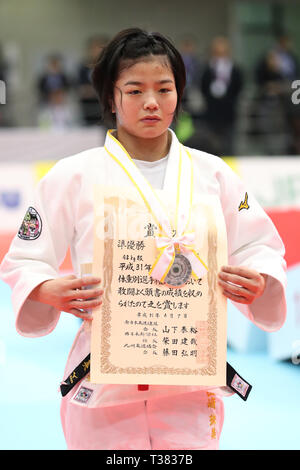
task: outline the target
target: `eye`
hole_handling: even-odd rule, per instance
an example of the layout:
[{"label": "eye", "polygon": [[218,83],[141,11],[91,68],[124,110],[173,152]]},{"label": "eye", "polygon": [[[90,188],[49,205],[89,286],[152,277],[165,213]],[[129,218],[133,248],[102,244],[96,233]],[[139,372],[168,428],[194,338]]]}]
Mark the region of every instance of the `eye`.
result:
[{"label": "eye", "polygon": [[141,90],[133,90],[128,92],[126,92],[130,95],[136,95],[142,92],[139,91]]},{"label": "eye", "polygon": [[161,94],[162,93],[167,93],[172,91],[172,90],[167,88],[163,88],[159,90]]}]

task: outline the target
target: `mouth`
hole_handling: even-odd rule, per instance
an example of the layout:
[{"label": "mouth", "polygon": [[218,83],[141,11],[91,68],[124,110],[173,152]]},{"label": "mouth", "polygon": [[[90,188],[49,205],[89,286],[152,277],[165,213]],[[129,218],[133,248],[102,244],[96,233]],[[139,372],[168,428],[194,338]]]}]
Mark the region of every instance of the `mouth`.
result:
[{"label": "mouth", "polygon": [[143,122],[146,123],[154,124],[160,121],[161,120],[158,116],[154,116],[154,115],[152,116],[146,116],[140,120]]}]

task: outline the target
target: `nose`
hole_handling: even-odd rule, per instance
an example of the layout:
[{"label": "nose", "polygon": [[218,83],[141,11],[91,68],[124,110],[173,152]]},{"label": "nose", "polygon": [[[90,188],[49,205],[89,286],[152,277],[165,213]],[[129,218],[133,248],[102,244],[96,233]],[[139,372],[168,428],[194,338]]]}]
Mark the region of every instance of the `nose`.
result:
[{"label": "nose", "polygon": [[145,110],[148,109],[152,110],[157,109],[159,108],[158,103],[154,94],[155,93],[149,93],[145,95],[144,108]]}]

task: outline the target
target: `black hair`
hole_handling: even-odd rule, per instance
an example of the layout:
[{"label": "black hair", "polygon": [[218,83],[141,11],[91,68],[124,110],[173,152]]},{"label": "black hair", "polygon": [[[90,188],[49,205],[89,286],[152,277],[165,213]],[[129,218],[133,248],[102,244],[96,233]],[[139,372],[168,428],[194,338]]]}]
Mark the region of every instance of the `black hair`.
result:
[{"label": "black hair", "polygon": [[177,104],[174,115],[176,117],[178,113],[186,81],[186,75],[184,63],[180,54],[171,41],[161,34],[157,32],[148,32],[138,28],[129,28],[118,33],[103,49],[92,71],[91,80],[99,99],[103,117],[106,122],[115,122],[115,117],[111,109],[113,101],[114,87],[121,70],[125,68],[133,65],[142,58],[152,55],[166,56],[174,76],[177,95]]}]

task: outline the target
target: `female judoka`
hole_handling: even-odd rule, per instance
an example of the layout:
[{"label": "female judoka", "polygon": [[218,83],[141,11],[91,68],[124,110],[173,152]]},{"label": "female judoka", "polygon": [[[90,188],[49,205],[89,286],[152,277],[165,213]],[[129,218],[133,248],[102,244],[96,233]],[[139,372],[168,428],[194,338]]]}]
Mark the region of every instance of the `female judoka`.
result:
[{"label": "female judoka", "polygon": [[[54,329],[62,311],[78,316],[85,320],[75,339],[69,355],[63,379],[67,377],[90,351],[90,330],[86,325],[92,318],[91,309],[101,306],[103,291],[100,279],[92,276],[80,277],[80,266],[93,261],[93,230],[94,212],[92,187],[97,184],[134,188],[136,181],[128,175],[112,156],[127,160],[129,154],[137,169],[137,178],[146,178],[154,190],[172,191],[177,180],[173,178],[174,165],[180,148],[180,144],[170,126],[179,109],[185,83],[185,68],[180,54],[170,41],[159,33],[150,33],[134,28],[120,32],[104,49],[93,71],[92,79],[105,115],[114,121],[115,130],[108,131],[104,147],[91,149],[58,161],[37,186],[36,195],[13,242],[1,265],[1,278],[11,286],[13,306],[16,316],[16,329],[22,335],[30,337],[46,335]],[[93,394],[76,400],[79,383],[62,399],[61,412],[62,424],[68,449],[217,449],[223,424],[224,409],[221,389],[209,389],[199,386],[157,386],[143,392],[139,391],[136,385],[93,385]],[[283,325],[286,316],[284,246],[273,224],[251,193],[221,158],[190,148],[194,171],[194,191],[198,196],[215,195],[222,208],[228,243],[228,264],[220,270],[218,280],[224,296],[232,301],[248,319],[267,331],[276,331]],[[59,268],[70,245],[74,274],[60,277]]]}]

